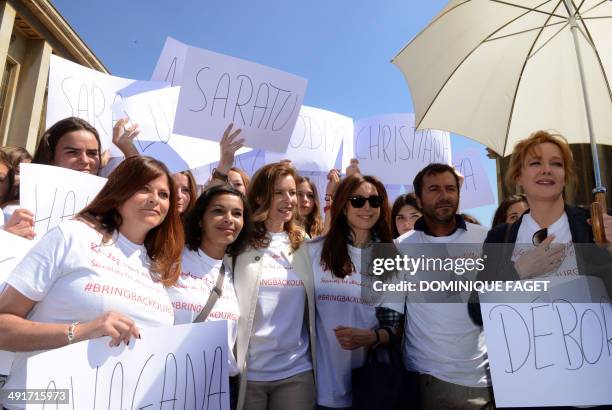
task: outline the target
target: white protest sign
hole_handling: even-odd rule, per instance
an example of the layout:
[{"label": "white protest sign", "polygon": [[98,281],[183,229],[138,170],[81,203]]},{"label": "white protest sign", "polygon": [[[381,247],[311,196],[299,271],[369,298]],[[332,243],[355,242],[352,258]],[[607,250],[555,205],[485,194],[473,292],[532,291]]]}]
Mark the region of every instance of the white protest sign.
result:
[{"label": "white protest sign", "polygon": [[353,134],[353,120],[348,117],[332,112],[312,107],[302,106],[287,149],[285,153],[266,152],[266,163],[277,162],[283,159],[290,159],[295,167],[301,171],[320,171],[327,172],[333,168],[344,139]]},{"label": "white protest sign", "polygon": [[[234,166],[241,169],[251,178],[257,170],[266,164],[265,151],[260,149],[256,150],[248,150],[247,152],[241,153],[243,149],[240,149],[234,159]],[[218,161],[219,157],[218,152],[218,143],[215,142],[216,149],[217,155],[215,162],[204,165],[191,170],[198,185],[205,185],[211,176],[213,171],[218,165]]]},{"label": "white protest sign", "polygon": [[[229,409],[229,379],[227,359],[227,321],[210,322],[157,328],[141,329],[142,340],[132,339],[129,346],[108,347],[108,337],[84,342],[49,351],[29,358],[27,364],[26,388],[31,389],[45,389],[52,391],[67,388],[70,404],[53,404],[53,409],[137,409],[152,408]],[[43,409],[44,405],[28,405],[26,409]]]},{"label": "white protest sign", "polygon": [[496,404],[499,407],[565,406],[583,406],[612,404],[612,322],[612,305],[607,301],[600,303],[574,303],[561,299],[549,302],[535,303],[482,303],[481,307]]},{"label": "white protest sign", "polygon": [[74,116],[85,120],[95,127],[100,135],[103,150],[112,148],[112,155],[118,155],[119,151],[112,143],[112,128],[117,119],[112,117],[111,106],[124,96],[147,89],[163,87],[163,83],[152,83],[117,77],[84,67],[71,61],[52,55],[50,55],[50,65],[46,122],[46,129],[56,122],[67,117]]},{"label": "white protest sign", "polygon": [[[159,61],[154,74],[154,79],[168,78],[172,75],[174,85],[180,85],[181,89],[174,131],[178,134],[218,141],[220,140],[226,127],[230,123],[243,130],[247,146],[279,152],[284,152],[287,148],[305,93],[307,81],[300,77],[272,68],[199,48],[188,46],[184,54],[183,70],[179,73],[176,69],[181,68],[178,62],[182,57],[180,43],[171,41],[160,57],[171,62]],[[177,66],[169,72],[175,57]],[[172,44],[180,50],[171,53]],[[169,67],[166,71],[161,67]]]},{"label": "white protest sign", "polygon": [[135,138],[134,142],[137,147],[144,151],[151,145],[157,143],[162,143],[167,144],[172,136],[172,130],[174,126],[174,122],[180,87],[169,87],[146,92],[122,99],[113,104],[112,109],[113,116],[116,118],[122,118],[126,117],[130,120],[126,126],[131,126],[136,123],[138,124],[140,131],[139,135]]},{"label": "white protest sign", "polygon": [[[415,131],[414,122],[414,114],[393,114],[376,116],[357,121],[355,125],[354,142],[354,157],[359,160],[359,166],[363,174],[377,175],[384,183],[393,184],[403,184],[412,182],[413,178],[422,168],[431,163],[451,163],[451,154],[450,133],[432,130]],[[342,161],[346,160],[344,153]]]},{"label": "white protest sign", "polygon": [[4,282],[13,269],[34,244],[34,241],[28,240],[0,229],[0,290],[2,287],[2,282]]},{"label": "white protest sign", "polygon": [[36,238],[42,237],[46,232],[66,219],[71,218],[93,200],[98,193],[106,183],[106,179],[101,177],[60,167],[46,165],[22,163],[20,169],[21,174],[20,185],[20,203],[22,207],[27,209],[34,213]]},{"label": "white protest sign", "polygon": [[[130,121],[126,126],[131,126],[134,122],[139,125],[140,133],[134,140],[134,145],[141,155],[151,156],[165,163],[171,173],[192,169],[218,160],[220,154],[219,143],[172,133],[180,89],[180,87],[170,87],[142,93],[124,99],[113,105],[113,113],[116,118],[128,117]],[[251,150],[245,148],[238,152],[247,152]]]},{"label": "white protest sign", "polygon": [[167,37],[163,48],[151,78],[153,80],[168,82],[173,86],[178,85],[181,78],[188,46],[170,37]]},{"label": "white protest sign", "polygon": [[465,179],[462,185],[460,193],[460,207],[462,210],[474,208],[495,203],[495,198],[483,165],[479,152],[471,148],[453,156],[453,164],[458,171],[463,175]]}]

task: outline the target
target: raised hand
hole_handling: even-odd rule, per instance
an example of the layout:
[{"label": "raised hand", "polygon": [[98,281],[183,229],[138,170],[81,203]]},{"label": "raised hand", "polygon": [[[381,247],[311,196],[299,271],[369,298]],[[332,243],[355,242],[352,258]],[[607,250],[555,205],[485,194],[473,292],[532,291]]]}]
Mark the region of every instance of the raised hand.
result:
[{"label": "raised hand", "polygon": [[245,139],[242,138],[238,139],[238,135],[241,133],[241,129],[233,130],[233,123],[230,123],[226,129],[220,142],[220,160],[217,169],[220,173],[227,174],[234,163],[235,153],[244,146]]},{"label": "raised hand", "polygon": [[138,135],[140,131],[138,124],[134,124],[130,127],[126,129],[125,125],[129,122],[129,118],[122,118],[118,120],[113,128],[113,134],[112,141],[122,152],[126,158],[133,156],[139,155],[139,154],[134,144],[134,140]]}]

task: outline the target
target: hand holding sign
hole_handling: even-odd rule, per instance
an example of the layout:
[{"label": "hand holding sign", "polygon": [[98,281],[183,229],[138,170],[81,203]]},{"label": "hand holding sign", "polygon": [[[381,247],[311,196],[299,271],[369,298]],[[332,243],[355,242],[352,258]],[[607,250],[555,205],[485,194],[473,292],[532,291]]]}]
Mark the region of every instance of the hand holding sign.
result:
[{"label": "hand holding sign", "polygon": [[348,165],[346,169],[346,176],[359,175],[361,174],[359,167],[359,160],[355,158],[351,158],[349,166]]},{"label": "hand holding sign", "polygon": [[129,120],[127,117],[119,119],[113,128],[113,135],[112,142],[123,152],[125,157],[138,155],[138,152],[134,144],[134,140],[138,135],[140,131],[138,124],[132,124],[130,127],[126,128],[126,124],[128,124]]},{"label": "hand holding sign", "polygon": [[15,210],[8,221],[4,226],[4,230],[15,235],[28,239],[33,239],[36,235],[33,229],[34,227],[34,216],[32,212],[24,208],[20,208]]},{"label": "hand holding sign", "polygon": [[230,123],[225,130],[220,142],[220,160],[217,169],[220,172],[227,175],[234,162],[235,155],[238,150],[244,146],[245,138],[237,139],[242,130],[239,128],[232,132],[233,123]]},{"label": "hand holding sign", "polygon": [[140,338],[140,332],[133,320],[126,316],[113,311],[108,311],[93,320],[78,325],[75,341],[81,341],[93,339],[105,336],[109,336],[111,339],[109,342],[109,347],[118,346],[123,342],[128,345],[131,338]]}]

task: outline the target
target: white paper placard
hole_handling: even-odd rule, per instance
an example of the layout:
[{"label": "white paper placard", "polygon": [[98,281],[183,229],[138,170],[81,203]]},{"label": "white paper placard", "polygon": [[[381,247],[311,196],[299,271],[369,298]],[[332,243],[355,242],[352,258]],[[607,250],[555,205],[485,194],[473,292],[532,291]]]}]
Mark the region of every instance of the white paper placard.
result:
[{"label": "white paper placard", "polygon": [[179,85],[183,69],[188,46],[184,43],[180,42],[173,38],[167,37],[163,48],[155,68],[151,77],[151,80],[168,82],[172,86]]},{"label": "white paper placard", "polygon": [[112,127],[118,118],[113,118],[111,106],[123,97],[122,90],[128,95],[148,89],[167,86],[159,82],[152,83],[145,81],[140,81],[112,76],[80,65],[51,54],[46,119],[46,129],[58,121],[67,117],[73,116],[81,118],[87,121],[96,128],[100,136],[103,150],[111,149],[111,155],[116,156],[121,153],[112,143]]},{"label": "white paper placard", "polygon": [[[248,147],[284,152],[287,148],[305,93],[307,81],[300,77],[279,70],[229,56],[190,46],[185,51],[179,42],[169,41],[161,56],[153,76],[154,79],[173,79],[173,85],[180,85],[181,89],[174,131],[178,134],[218,141],[229,123],[234,123],[237,128],[241,128]],[[180,71],[183,51],[185,58]]]},{"label": "white paper placard", "polygon": [[[414,177],[422,168],[431,163],[451,163],[451,154],[450,133],[432,130],[415,131],[414,124],[414,114],[391,114],[367,118],[356,122],[353,145],[354,149],[354,157],[359,160],[359,166],[363,174],[375,175],[388,184],[402,184],[411,183]],[[343,154],[343,161],[348,160]]]},{"label": "white paper placard", "polygon": [[567,406],[583,406],[612,404],[612,357],[610,353],[612,336],[612,306],[609,302],[595,303],[575,303],[559,300],[555,302],[529,303],[482,303],[481,307],[496,404],[499,407]]},{"label": "white paper placard", "polygon": [[0,289],[2,289],[2,284],[15,267],[34,244],[35,242],[10,233],[0,228]]},{"label": "white paper placard", "polygon": [[[33,356],[27,361],[27,389],[68,389],[70,404],[51,405],[55,409],[105,409],[109,408],[132,409],[156,408],[229,409],[229,379],[227,357],[227,321],[214,321],[210,322],[146,329],[141,329],[142,340],[132,339],[129,346],[109,347],[107,337],[79,343]],[[44,405],[28,405],[26,409],[42,409]]]},{"label": "white paper placard", "polygon": [[495,198],[483,165],[479,152],[471,148],[453,156],[453,164],[458,171],[463,175],[465,179],[462,185],[460,193],[460,209],[464,210],[492,204],[495,204]]},{"label": "white paper placard", "polygon": [[20,206],[34,213],[36,238],[41,238],[47,231],[56,226],[64,220],[71,218],[93,200],[98,193],[106,183],[106,178],[55,166],[36,164],[22,163],[20,169],[21,173],[20,186]]},{"label": "white paper placard", "polygon": [[353,120],[348,117],[329,111],[307,106],[302,106],[287,149],[285,153],[266,152],[266,163],[277,162],[283,159],[290,159],[295,167],[302,171],[318,171],[327,172],[333,168],[344,139],[353,134]]}]

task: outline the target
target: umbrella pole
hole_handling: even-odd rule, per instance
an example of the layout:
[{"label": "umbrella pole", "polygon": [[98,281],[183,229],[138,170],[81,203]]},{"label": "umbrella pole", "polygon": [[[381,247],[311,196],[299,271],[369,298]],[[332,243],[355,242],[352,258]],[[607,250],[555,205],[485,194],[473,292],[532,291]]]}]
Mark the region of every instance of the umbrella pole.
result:
[{"label": "umbrella pole", "polygon": [[569,12],[569,18],[570,26],[576,53],[581,85],[587,120],[587,125],[592,153],[595,179],[595,187],[593,191],[595,193],[601,192],[605,193],[606,189],[602,184],[598,151],[593,129],[592,116],[589,100],[581,52],[578,36],[578,25],[576,19],[576,11],[575,11],[572,0],[564,0]]},{"label": "umbrella pole", "polygon": [[595,181],[595,187],[593,191],[595,197],[594,201],[591,205],[591,215],[592,225],[595,242],[599,244],[608,244],[609,242],[605,234],[603,219],[603,212],[607,213],[606,194],[606,188],[602,185],[599,157],[593,127],[591,110],[589,100],[587,87],[578,35],[579,28],[576,19],[576,11],[571,0],[563,0],[569,12],[569,22],[575,48],[583,96],[590,142],[592,152]]}]

